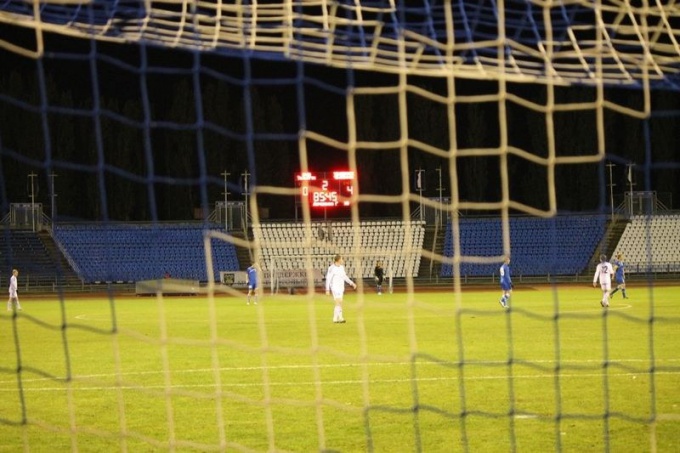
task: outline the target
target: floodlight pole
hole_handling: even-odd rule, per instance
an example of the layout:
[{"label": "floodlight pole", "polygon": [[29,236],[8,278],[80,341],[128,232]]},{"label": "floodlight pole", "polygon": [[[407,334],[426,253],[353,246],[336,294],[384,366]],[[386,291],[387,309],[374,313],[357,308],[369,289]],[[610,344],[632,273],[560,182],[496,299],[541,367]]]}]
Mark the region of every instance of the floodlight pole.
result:
[{"label": "floodlight pole", "polygon": [[612,163],[608,163],[607,166],[609,169],[609,176],[610,194],[611,214],[611,218],[613,221],[614,217],[614,197],[613,192],[615,184],[613,182],[612,170],[616,165]]},{"label": "floodlight pole", "polygon": [[249,183],[248,178],[250,174],[246,169],[242,175],[244,178],[244,182],[243,187],[245,198],[245,223],[246,229],[248,226],[249,203],[248,197],[249,195]]},{"label": "floodlight pole", "polygon": [[56,199],[57,195],[55,192],[55,179],[58,175],[53,172],[49,175],[50,179],[50,183],[51,189],[50,191],[51,195],[51,208],[52,222],[54,225],[54,223],[56,219]]},{"label": "floodlight pole", "polygon": [[224,199],[224,215],[225,227],[225,231],[229,231],[229,227],[228,204],[228,195],[229,193],[227,189],[227,177],[231,174],[225,171],[221,173],[224,177],[224,193],[223,191]]},{"label": "floodlight pole", "polygon": [[32,227],[32,231],[34,232],[36,231],[35,226],[35,199],[34,182],[34,178],[38,175],[34,173],[30,173],[28,176],[31,182],[30,199],[31,197],[31,213]]},{"label": "floodlight pole", "polygon": [[423,189],[422,174],[425,171],[421,168],[417,169],[419,170],[416,170],[417,175],[416,180],[416,189],[418,190],[419,194],[419,215],[421,222],[423,219],[422,196]]},{"label": "floodlight pole", "polygon": [[628,165],[627,163],[627,178],[629,185],[629,216],[633,217],[633,186],[632,169],[634,165],[633,163],[629,163]]},{"label": "floodlight pole", "polygon": [[439,214],[438,226],[441,228],[443,224],[443,220],[442,219],[443,215],[442,202],[443,198],[442,194],[444,189],[443,190],[442,181],[442,170],[440,165],[436,170],[438,173],[438,177],[439,183],[438,187],[439,197],[439,204],[438,208]]}]

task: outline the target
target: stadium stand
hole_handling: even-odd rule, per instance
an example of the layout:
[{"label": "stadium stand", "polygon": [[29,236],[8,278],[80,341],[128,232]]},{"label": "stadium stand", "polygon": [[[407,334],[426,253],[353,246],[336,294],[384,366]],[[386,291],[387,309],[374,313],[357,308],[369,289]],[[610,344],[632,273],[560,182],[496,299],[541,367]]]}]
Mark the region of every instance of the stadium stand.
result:
[{"label": "stadium stand", "polygon": [[[349,221],[320,222],[307,225],[303,223],[264,223],[252,226],[256,243],[261,247],[261,267],[266,271],[275,269],[305,269],[309,263],[314,268],[325,272],[335,254],[340,253],[347,257],[345,265],[348,273],[352,278],[369,278],[373,276],[373,271],[377,260],[382,260],[385,264],[386,272],[396,278],[403,278],[407,276],[417,277],[422,251],[425,230],[423,221],[408,221],[384,220],[386,221],[361,221],[356,229]],[[358,260],[349,258],[358,256]]]},{"label": "stadium stand", "polygon": [[[82,283],[122,282],[129,283],[160,278],[166,275],[205,282],[208,278],[203,244],[203,234],[206,229],[222,231],[221,225],[185,224],[110,224],[56,224],[51,237]],[[308,265],[324,273],[336,252],[345,255],[348,273],[353,278],[371,278],[376,261],[383,260],[394,278],[418,277],[426,225],[421,221],[373,220],[360,222],[357,228],[347,221],[261,223],[253,226],[253,235],[260,249],[260,262],[263,270],[306,269]],[[569,276],[591,271],[589,266],[601,243],[606,226],[606,217],[595,215],[572,215],[550,218],[510,217],[510,226],[513,276]],[[680,250],[675,245],[680,244],[680,215],[632,216],[615,247],[614,253],[624,253],[627,273],[680,273]],[[4,269],[20,268],[23,284],[45,286],[67,277],[68,271],[49,252],[39,234],[31,231],[6,228],[0,258]],[[498,218],[460,218],[461,255],[465,257],[493,257],[502,254],[502,225]],[[234,244],[213,239],[214,276],[219,280],[219,271],[241,271],[246,263],[240,263]],[[466,263],[461,263],[461,275],[465,277],[492,277],[498,274],[498,263]],[[453,230],[449,222],[444,238],[443,255],[448,258],[441,266],[440,278],[453,277]]]},{"label": "stadium stand", "polygon": [[[100,225],[92,224],[72,224],[55,226],[53,233],[55,241],[72,266],[85,283],[112,282],[134,282],[161,278],[169,274],[172,278],[190,279],[206,282],[208,278],[204,248],[204,231],[211,229],[220,230],[220,225],[208,226],[201,224],[145,225],[133,224]],[[234,271],[240,269],[234,245],[223,241],[212,240],[213,269],[216,281],[220,271]]]},{"label": "stadium stand", "polygon": [[623,253],[626,272],[630,274],[652,272],[680,272],[680,228],[680,214],[672,215],[634,216],[627,225],[616,247],[614,254]]},{"label": "stadium stand", "polygon": [[[602,237],[606,222],[603,216],[591,215],[585,216],[560,216],[549,218],[510,217],[510,237],[513,275],[533,276],[538,275],[577,275],[585,270]],[[460,233],[461,255],[467,257],[490,257],[502,255],[502,229],[501,220],[497,218],[464,218],[459,221]],[[461,262],[461,275],[474,277],[497,275],[500,263],[484,264]],[[445,257],[451,258],[454,254],[452,224],[448,222],[443,253]],[[453,277],[453,267],[452,262],[442,264],[441,277]]]},{"label": "stadium stand", "polygon": [[0,259],[3,271],[3,281],[8,280],[12,269],[20,269],[21,285],[54,283],[59,275],[63,275],[57,263],[53,260],[37,233],[30,230],[15,230],[7,228],[2,230],[3,239],[0,243]]}]

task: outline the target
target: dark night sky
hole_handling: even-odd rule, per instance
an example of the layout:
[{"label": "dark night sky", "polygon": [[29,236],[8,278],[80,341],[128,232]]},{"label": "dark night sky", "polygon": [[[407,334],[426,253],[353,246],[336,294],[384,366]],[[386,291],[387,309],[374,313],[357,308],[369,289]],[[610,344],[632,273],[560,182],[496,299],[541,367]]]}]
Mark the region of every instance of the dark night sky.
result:
[{"label": "dark night sky", "polygon": [[[10,70],[0,72],[0,150],[2,161],[3,204],[28,201],[27,174],[37,172],[40,190],[36,200],[50,206],[47,174],[55,171],[60,218],[131,220],[179,220],[193,217],[196,206],[211,208],[216,200],[223,200],[223,171],[230,172],[230,199],[241,199],[238,176],[247,168],[256,171],[257,184],[293,188],[293,173],[300,169],[299,130],[306,129],[345,143],[348,135],[345,91],[350,79],[354,86],[396,86],[397,78],[391,75],[353,72],[313,65],[227,57],[61,38],[49,40],[47,57],[36,61],[0,49],[0,58]],[[653,93],[652,107],[675,114],[655,116],[647,123],[607,109],[604,118],[605,143],[609,160],[617,165],[613,175],[618,199],[626,185],[625,163],[635,162],[635,187],[672,195],[673,203],[680,203],[677,133],[680,128],[680,94],[671,92]],[[608,198],[606,162],[559,165],[556,170],[557,207],[565,211],[589,211],[605,208]],[[495,148],[501,145],[498,102],[458,102],[454,110],[457,148]],[[355,96],[357,140],[383,143],[399,140],[401,133],[396,95]],[[400,151],[397,147],[358,150],[357,164],[361,194],[396,195],[401,191]],[[592,110],[554,112],[557,156],[593,155],[597,149],[596,118]],[[496,201],[501,197],[498,156],[464,157],[456,159],[461,200]],[[409,137],[440,149],[451,148],[447,106],[408,93]],[[509,145],[547,158],[546,117],[509,101],[507,114]],[[541,209],[547,209],[547,168],[511,154],[509,161],[511,199]],[[408,151],[408,180],[419,167],[425,170],[425,197],[439,197],[437,169],[442,168],[444,197],[450,196],[449,161],[411,147]],[[347,153],[317,141],[307,140],[309,169],[320,171],[349,166]],[[595,91],[587,87],[557,88],[556,93],[559,105],[594,101]],[[261,200],[274,217],[293,218],[294,196],[267,196]],[[458,80],[455,91],[460,97],[493,93],[499,89],[495,82]],[[618,104],[640,110],[643,102],[642,93],[625,89],[610,89],[605,97]],[[509,85],[509,92],[523,99],[545,105],[547,90],[541,85]],[[401,204],[387,206],[366,203],[361,206],[362,215],[401,215]],[[445,96],[446,84],[438,79],[411,77],[409,83]],[[42,123],[40,77],[44,76],[48,104],[47,123]],[[0,33],[16,42],[18,29],[4,26]],[[647,127],[652,153],[645,153]],[[88,54],[96,49],[98,59],[92,60]],[[45,124],[49,126],[49,140],[45,140]],[[249,73],[251,85],[243,89]],[[208,182],[202,192],[198,182]],[[200,65],[201,73],[191,70]]]}]

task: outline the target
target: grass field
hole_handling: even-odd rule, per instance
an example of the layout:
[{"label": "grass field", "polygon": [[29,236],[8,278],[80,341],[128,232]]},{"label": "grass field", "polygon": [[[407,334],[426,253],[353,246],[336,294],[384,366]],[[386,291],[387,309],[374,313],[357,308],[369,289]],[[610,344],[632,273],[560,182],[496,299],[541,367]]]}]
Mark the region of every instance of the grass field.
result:
[{"label": "grass field", "polygon": [[24,310],[15,316],[3,310],[0,319],[0,451],[58,452],[155,451],[313,451],[440,452],[547,451],[680,452],[680,292],[678,287],[630,288],[627,301],[618,292],[606,314],[599,306],[599,288],[583,287],[516,287],[510,312],[498,305],[499,291],[427,292],[384,294],[347,292],[344,311],[348,324],[332,324],[332,304],[326,295],[264,296],[258,306],[246,306],[244,297],[182,297],[42,298],[21,297]]}]

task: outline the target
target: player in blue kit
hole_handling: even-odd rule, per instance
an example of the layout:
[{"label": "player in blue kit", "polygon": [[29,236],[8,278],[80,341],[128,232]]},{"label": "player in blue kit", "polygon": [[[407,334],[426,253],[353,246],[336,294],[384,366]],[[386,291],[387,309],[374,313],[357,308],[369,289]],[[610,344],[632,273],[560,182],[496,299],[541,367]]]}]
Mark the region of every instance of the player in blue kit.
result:
[{"label": "player in blue kit", "polygon": [[254,304],[257,304],[258,300],[257,289],[258,291],[258,273],[257,266],[254,262],[250,267],[247,268],[248,290],[247,299],[247,304],[249,305],[251,301],[251,295],[253,298]]},{"label": "player in blue kit", "polygon": [[620,253],[618,253],[612,263],[614,268],[614,276],[617,286],[610,294],[611,298],[617,291],[621,290],[623,295],[624,300],[628,298],[626,290],[625,277],[625,264],[623,260],[623,255]]},{"label": "player in blue kit", "polygon": [[504,264],[500,268],[500,285],[503,293],[501,298],[499,302],[502,307],[507,308],[509,307],[509,302],[511,295],[513,287],[511,276],[510,268],[509,266],[510,262],[510,258],[508,255],[505,259]]}]

